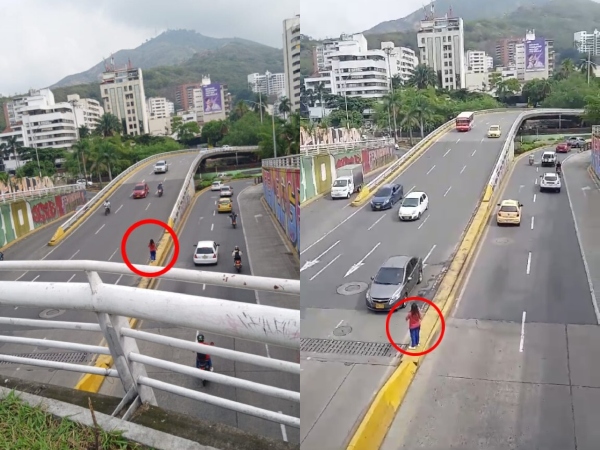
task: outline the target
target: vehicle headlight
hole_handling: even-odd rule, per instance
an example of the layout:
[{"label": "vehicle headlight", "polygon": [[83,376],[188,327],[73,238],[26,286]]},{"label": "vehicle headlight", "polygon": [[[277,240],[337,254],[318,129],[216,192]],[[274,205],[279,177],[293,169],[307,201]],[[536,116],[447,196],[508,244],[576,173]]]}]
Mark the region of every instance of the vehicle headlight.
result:
[{"label": "vehicle headlight", "polygon": [[384,202],[384,204],[386,204],[390,202],[390,200],[389,199],[385,199]]},{"label": "vehicle headlight", "polygon": [[370,304],[371,302],[371,298],[370,291],[367,291],[366,294],[366,299]]},{"label": "vehicle headlight", "polygon": [[393,294],[390,299],[388,303],[390,304],[390,305],[398,300],[400,296],[400,292]]}]

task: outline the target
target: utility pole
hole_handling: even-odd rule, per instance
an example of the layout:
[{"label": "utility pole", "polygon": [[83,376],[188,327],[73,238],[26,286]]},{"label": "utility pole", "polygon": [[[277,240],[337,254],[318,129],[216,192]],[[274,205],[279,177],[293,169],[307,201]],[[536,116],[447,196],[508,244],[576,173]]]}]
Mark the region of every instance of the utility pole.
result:
[{"label": "utility pole", "polygon": [[393,111],[394,127],[394,138],[396,144],[398,139],[397,132],[397,126],[396,107],[394,99],[394,90],[392,76],[390,61],[390,56],[393,52],[395,48],[386,47],[384,50],[387,56],[388,72],[388,77],[389,87],[391,94],[392,107]]}]

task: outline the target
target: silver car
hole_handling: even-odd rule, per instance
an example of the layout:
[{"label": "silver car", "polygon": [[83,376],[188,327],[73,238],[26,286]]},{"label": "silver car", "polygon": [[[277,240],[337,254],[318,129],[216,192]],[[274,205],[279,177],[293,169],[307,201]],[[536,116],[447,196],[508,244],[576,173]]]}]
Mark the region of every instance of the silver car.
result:
[{"label": "silver car", "polygon": [[540,176],[541,180],[540,181],[540,192],[547,191],[561,192],[561,182],[560,178],[557,173],[548,172]]},{"label": "silver car", "polygon": [[[375,311],[389,311],[397,301],[402,300],[408,297],[417,284],[421,283],[423,279],[423,263],[420,257],[400,256],[390,256],[380,268],[375,276],[371,278],[372,281],[366,294],[366,305],[368,309]],[[404,303],[401,308],[407,307]]]}]

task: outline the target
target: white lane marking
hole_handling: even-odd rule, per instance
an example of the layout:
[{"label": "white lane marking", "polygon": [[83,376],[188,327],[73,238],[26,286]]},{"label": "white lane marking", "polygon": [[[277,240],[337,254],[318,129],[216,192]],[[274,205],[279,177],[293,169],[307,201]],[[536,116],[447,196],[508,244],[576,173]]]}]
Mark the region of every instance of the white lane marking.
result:
[{"label": "white lane marking", "polygon": [[147,208],[146,206],[145,210],[149,210],[148,209],[151,204],[152,203],[148,203]]},{"label": "white lane marking", "polygon": [[[280,424],[283,441],[287,443],[288,441],[287,433],[286,428],[284,424]],[[281,411],[278,412],[281,414],[283,414],[283,412]]]},{"label": "white lane marking", "polygon": [[450,186],[447,190],[444,195],[445,198],[449,192],[450,191],[452,186]]},{"label": "white lane marking", "polygon": [[422,229],[420,228],[423,227],[427,221],[430,216],[431,215],[428,215],[419,226],[418,229]]},{"label": "white lane marking", "polygon": [[482,138],[480,142],[483,143],[485,139],[486,138]]},{"label": "white lane marking", "polygon": [[536,167],[536,172],[539,172],[539,167],[540,166]]},{"label": "white lane marking", "polygon": [[72,260],[80,251],[81,250],[77,250],[69,259],[70,260]]},{"label": "white lane marking", "polygon": [[524,343],[525,331],[524,326],[525,328],[526,315],[526,311],[523,311],[522,320],[521,331],[520,342],[520,346],[519,350],[522,354],[524,347]]},{"label": "white lane marking", "polygon": [[211,231],[213,231],[214,227],[214,223],[212,224],[211,225]]},{"label": "white lane marking", "polygon": [[38,275],[31,281],[34,282],[38,279],[40,275]]},{"label": "white lane marking", "polygon": [[471,157],[473,157],[477,151],[477,149],[475,149],[471,155]]},{"label": "white lane marking", "polygon": [[115,285],[119,284],[120,280],[122,279],[123,275],[120,275],[116,282],[115,281]]},{"label": "white lane marking", "polygon": [[460,138],[458,139],[457,139],[456,143],[459,143],[460,142]]},{"label": "white lane marking", "polygon": [[104,229],[105,224],[103,224],[95,233],[96,236],[102,229],[103,227]]},{"label": "white lane marking", "polygon": [[215,200],[214,204],[217,205],[217,201]]},{"label": "white lane marking", "polygon": [[200,222],[203,218],[204,217],[199,217],[198,224],[200,224]]},{"label": "white lane marking", "polygon": [[444,154],[443,157],[445,157],[451,150],[452,149],[448,149]]},{"label": "white lane marking", "polygon": [[325,270],[331,265],[340,257],[343,256],[340,254],[337,256],[312,277],[311,277],[309,281],[312,281]]},{"label": "white lane marking", "polygon": [[460,174],[462,174],[466,168],[468,166],[465,165],[460,172]]},{"label": "white lane marking", "polygon": [[119,250],[119,248],[117,248],[112,254],[109,258],[108,261],[110,261],[115,255]]},{"label": "white lane marking", "polygon": [[538,180],[536,177],[535,182],[534,184],[537,185],[538,184]]},{"label": "white lane marking", "polygon": [[67,282],[68,283],[73,280],[73,279],[76,275],[77,274],[73,274],[69,279]]},{"label": "white lane marking", "polygon": [[528,275],[530,274],[531,264],[532,255],[530,251],[528,254],[528,255],[526,271],[527,276]]},{"label": "white lane marking", "polygon": [[206,284],[203,284],[203,285],[202,289],[205,290],[206,290]]},{"label": "white lane marking", "polygon": [[364,208],[364,206],[357,210],[337,225],[326,233],[320,238],[312,244],[300,252],[300,256],[301,255],[320,242],[350,219]]},{"label": "white lane marking", "polygon": [[362,266],[364,265],[364,261],[381,245],[381,242],[379,242],[358,262],[351,267],[345,275],[344,278],[355,272],[357,270]]},{"label": "white lane marking", "polygon": [[410,194],[416,187],[417,186],[413,186],[410,190],[405,193],[407,194],[404,194],[404,197],[406,197],[406,195]]},{"label": "white lane marking", "polygon": [[431,255],[434,250],[436,247],[436,245],[433,245],[431,249],[424,259],[423,260],[423,265],[426,266],[426,262]]},{"label": "white lane marking", "polygon": [[300,272],[301,272],[319,263],[321,258],[333,248],[338,244],[339,244],[340,240],[336,242],[326,250],[314,259],[306,262],[300,270]]},{"label": "white lane marking", "polygon": [[216,211],[213,211],[213,216],[216,216]]},{"label": "white lane marking", "polygon": [[121,205],[115,212],[115,214],[119,212],[123,207],[123,205]]},{"label": "white lane marking", "polygon": [[255,220],[258,224],[259,222],[259,218],[263,217],[262,214],[256,214],[258,215],[254,215]]},{"label": "white lane marking", "polygon": [[591,190],[591,187],[587,186],[582,188],[581,187],[583,195],[586,197],[587,197],[586,191]]},{"label": "white lane marking", "polygon": [[428,175],[433,171],[436,166],[437,165],[433,165],[430,170],[425,174]]},{"label": "white lane marking", "polygon": [[531,221],[531,230],[535,229],[534,228],[534,216],[532,216]]},{"label": "white lane marking", "polygon": [[537,194],[534,194],[533,198],[533,202],[536,202]]},{"label": "white lane marking", "polygon": [[369,231],[375,227],[378,223],[386,217],[386,215],[383,215],[369,227],[368,230]]},{"label": "white lane marking", "polygon": [[523,187],[526,187],[524,185],[520,185],[518,191],[520,194],[520,190],[521,191]]}]

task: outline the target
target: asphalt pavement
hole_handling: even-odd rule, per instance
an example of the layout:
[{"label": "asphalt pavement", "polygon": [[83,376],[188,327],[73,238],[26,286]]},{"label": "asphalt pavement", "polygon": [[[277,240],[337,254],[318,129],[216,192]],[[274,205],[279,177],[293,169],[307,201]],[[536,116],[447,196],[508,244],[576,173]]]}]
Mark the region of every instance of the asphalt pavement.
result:
[{"label": "asphalt pavement", "polygon": [[[452,130],[442,136],[395,181],[404,185],[404,191],[425,191],[430,199],[430,209],[418,222],[400,223],[397,217],[398,205],[387,211],[371,211],[370,206],[343,209],[345,217],[334,224],[327,220],[328,210],[323,209],[323,216],[307,225],[307,220],[303,215],[301,263],[302,292],[301,296],[302,368],[301,390],[303,399],[301,441],[303,446],[325,450],[342,448],[346,444],[365,409],[399,360],[388,342],[385,331],[385,315],[369,312],[365,305],[365,293],[368,283],[383,261],[391,255],[417,255],[425,260],[424,283],[411,295],[431,296],[445,267],[449,264],[462,235],[474,212],[505,139],[488,139],[486,135],[489,125],[498,124],[506,134],[519,112],[507,112],[476,116],[473,130],[464,134]],[[400,314],[392,319],[391,331],[396,343],[407,343],[406,326]]]},{"label": "asphalt pavement", "polygon": [[[137,221],[148,218],[153,218],[166,222],[180,191],[189,168],[196,155],[191,153],[164,158],[170,163],[169,170],[166,174],[153,174],[152,165],[144,166],[131,175],[110,197],[112,212],[106,217],[102,208],[97,209],[74,231],[55,247],[48,247],[47,243],[57,227],[51,227],[36,233],[5,251],[5,259],[34,260],[92,260],[122,262],[120,247],[122,238],[126,230]],[[1,364],[0,373],[28,380],[71,387],[78,381],[80,374],[33,367]],[[97,346],[101,339],[100,334],[48,329],[36,329],[4,325],[0,325],[0,333],[29,337],[73,341]],[[65,321],[98,322],[94,314],[86,312],[16,307],[0,307],[0,316],[33,319],[41,318]],[[165,230],[153,225],[139,227],[132,234],[126,246],[129,259],[135,264],[144,264],[149,260],[148,243],[152,237],[157,242]],[[86,283],[87,279],[84,273],[30,271],[22,273],[0,272],[0,280],[11,280],[49,282],[65,282]],[[92,355],[73,352],[59,352],[53,349],[16,345],[0,344],[0,352],[9,354],[47,353],[46,359],[88,364]],[[126,276],[101,273],[102,282],[133,286],[137,285],[139,279],[138,275]],[[148,198],[134,200],[131,196],[135,183],[146,181],[151,189]],[[161,198],[156,197],[156,187],[162,180],[165,192]]]},{"label": "asphalt pavement", "polygon": [[[235,273],[231,253],[235,245],[239,246],[243,254],[243,273],[278,278],[298,279],[299,266],[284,244],[269,214],[261,202],[262,185],[256,185],[250,180],[230,182],[234,190],[234,204],[239,216],[237,229],[233,229],[227,213],[216,213],[216,203],[220,194],[211,191],[201,194],[192,208],[186,223],[179,235],[181,252],[175,267],[193,270],[203,270],[222,273]],[[155,390],[159,406],[201,419],[237,427],[243,430],[294,443],[299,443],[299,430],[287,427],[250,416]],[[301,412],[299,404],[213,383],[204,388],[195,379],[159,369],[148,367],[149,376],[167,382],[192,389],[200,389],[208,394],[299,417]],[[223,299],[239,302],[261,304],[295,309],[299,309],[299,297],[295,296],[165,280],[161,280],[158,285],[159,290]],[[216,372],[295,391],[300,391],[300,376],[214,357],[213,362]],[[298,362],[300,354],[291,350],[205,333],[206,339],[215,342],[216,346],[279,359]],[[139,342],[141,352],[154,357],[170,360],[180,364],[193,365],[196,357],[185,351]],[[213,240],[220,244],[219,263],[214,266],[195,267],[192,261],[195,245],[200,240]],[[187,340],[195,340],[196,330],[184,329],[161,323],[144,321],[140,327],[146,331]],[[124,394],[120,382],[116,380],[106,380],[100,393],[120,396]]]},{"label": "asphalt pavement", "polygon": [[[592,261],[590,273],[600,273],[600,259],[583,259],[578,239],[577,229],[586,231],[581,236],[585,255],[598,255],[597,225],[600,219],[600,193],[585,171],[590,155],[586,153],[569,155],[563,167],[568,188],[558,193],[539,193],[539,175],[552,169],[529,166],[525,158],[517,162],[502,199],[518,199],[524,206],[521,227],[498,227],[492,217],[457,303],[453,317],[449,319],[445,338],[439,348],[423,362],[382,446],[382,450],[419,448],[432,450],[477,448],[496,449],[592,450],[598,448],[600,433],[597,424],[600,418],[599,326],[584,260]],[[535,157],[539,163],[540,150]]]}]

